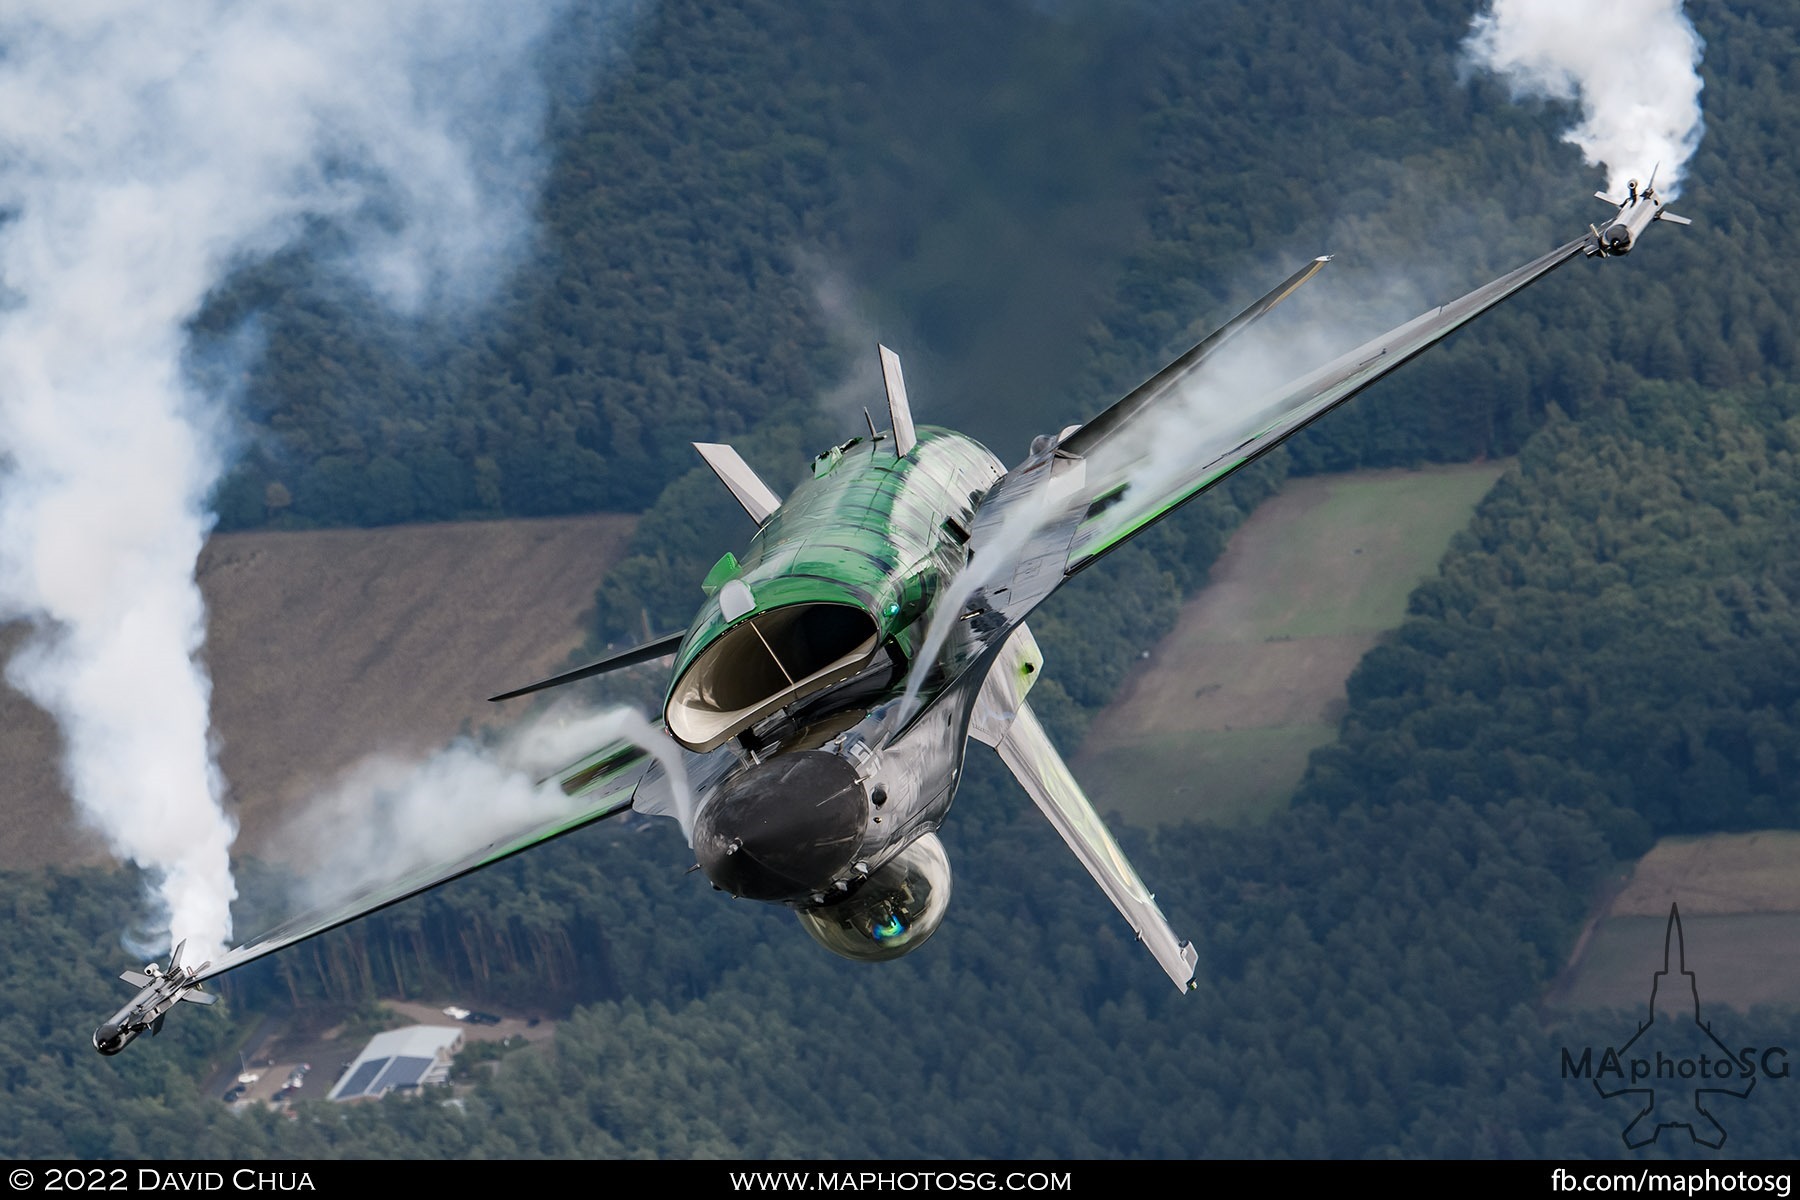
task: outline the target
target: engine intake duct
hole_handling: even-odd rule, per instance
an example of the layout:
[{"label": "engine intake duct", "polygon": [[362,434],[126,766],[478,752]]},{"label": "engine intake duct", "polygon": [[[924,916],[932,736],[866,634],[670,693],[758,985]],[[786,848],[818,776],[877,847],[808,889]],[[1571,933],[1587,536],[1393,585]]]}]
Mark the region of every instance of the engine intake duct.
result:
[{"label": "engine intake duct", "polygon": [[859,673],[873,657],[879,641],[875,620],[860,607],[838,603],[804,603],[766,610],[726,630],[691,662],[671,691],[665,715],[668,727],[677,740],[696,752],[709,751],[774,711]]}]

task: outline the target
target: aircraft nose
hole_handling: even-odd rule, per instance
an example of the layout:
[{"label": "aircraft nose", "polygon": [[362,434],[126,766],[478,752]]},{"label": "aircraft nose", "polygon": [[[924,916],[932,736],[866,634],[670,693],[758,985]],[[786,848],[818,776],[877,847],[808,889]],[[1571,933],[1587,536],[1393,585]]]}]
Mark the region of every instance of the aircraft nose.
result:
[{"label": "aircraft nose", "polygon": [[824,888],[855,859],[869,815],[869,801],[850,764],[825,750],[791,752],[749,767],[727,781],[695,819],[694,847],[700,866],[716,886],[739,897],[767,901],[794,900]]}]

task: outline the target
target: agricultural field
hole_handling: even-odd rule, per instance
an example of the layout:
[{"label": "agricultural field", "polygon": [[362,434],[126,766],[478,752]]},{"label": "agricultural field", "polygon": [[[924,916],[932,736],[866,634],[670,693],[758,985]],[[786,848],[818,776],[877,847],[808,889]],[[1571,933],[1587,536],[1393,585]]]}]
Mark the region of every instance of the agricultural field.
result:
[{"label": "agricultural field", "polygon": [[1378,470],[1295,479],[1247,518],[1212,571],[1212,582],[1187,604],[1174,630],[1153,649],[1092,726],[1072,766],[1099,808],[1142,825],[1193,819],[1229,823],[1255,820],[1286,804],[1305,769],[1309,752],[1333,739],[1346,702],[1345,681],[1362,656],[1402,618],[1412,587],[1435,570],[1447,546],[1508,464],[1488,462],[1413,469]]},{"label": "agricultural field", "polygon": [[[631,536],[634,516],[596,516],[313,531],[226,533],[209,540],[196,571],[208,608],[207,665],[213,680],[213,713],[230,803],[240,821],[239,850],[265,854],[260,840],[284,809],[373,753],[416,754],[509,716],[484,697],[555,672],[583,642],[596,588]],[[59,739],[52,721],[11,688],[0,687],[0,767],[8,781],[0,867],[106,862],[106,853],[77,823],[58,776]],[[18,645],[23,629],[0,630],[0,650]]]},{"label": "agricultural field", "polygon": [[1800,870],[1800,831],[1761,831],[1662,840],[1637,863],[1629,878],[1589,924],[1550,1000],[1554,1008],[1643,1008],[1648,1004],[1652,974],[1663,970],[1665,941],[1671,905],[1680,907],[1685,967],[1694,974],[1703,1020],[1710,1004],[1745,1010],[1762,1003],[1800,1003]]}]

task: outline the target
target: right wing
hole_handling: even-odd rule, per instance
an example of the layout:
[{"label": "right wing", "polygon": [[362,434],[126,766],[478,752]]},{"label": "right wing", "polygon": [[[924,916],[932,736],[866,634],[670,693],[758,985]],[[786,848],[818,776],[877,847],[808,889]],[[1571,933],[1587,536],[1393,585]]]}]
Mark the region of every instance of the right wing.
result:
[{"label": "right wing", "polygon": [[1266,452],[1440,340],[1557,267],[1586,251],[1586,237],[1569,243],[1453,301],[1405,323],[1244,407],[1241,416],[1204,427],[1180,430],[1183,440],[1173,447],[1164,446],[1162,420],[1179,420],[1181,401],[1177,378],[1130,418],[1089,436],[1087,426],[1070,437],[1063,447],[1086,460],[1086,478],[1079,494],[1088,502],[1069,543],[1065,572],[1072,574]]},{"label": "right wing", "polygon": [[[1069,577],[1255,459],[1457,329],[1587,249],[1586,237],[1569,243],[1449,303],[1424,314],[1264,396],[1250,399],[1225,419],[1199,420],[1184,411],[1188,382],[1204,368],[1203,342],[1122,402],[1064,439],[1039,438],[1029,456],[993,486],[977,511],[969,544],[971,561],[984,564],[982,589],[966,615],[985,648],[1014,627]],[[960,656],[970,661],[980,649],[972,647]],[[1304,270],[1288,282],[1304,281]]]},{"label": "right wing", "polygon": [[375,883],[343,899],[302,914],[221,955],[196,976],[206,980],[411,897],[470,872],[629,808],[636,788],[656,761],[647,749],[621,739],[604,746],[553,776],[571,803],[566,811],[504,834],[461,856],[419,866],[394,879]]},{"label": "right wing", "polygon": [[1319,272],[1332,257],[1325,255],[1314,259],[1270,292],[1166,366],[1154,376],[1062,441],[1062,448],[1072,454],[1086,457],[1116,434],[1141,413],[1162,401],[1203,363],[1233,338],[1265,315]]}]

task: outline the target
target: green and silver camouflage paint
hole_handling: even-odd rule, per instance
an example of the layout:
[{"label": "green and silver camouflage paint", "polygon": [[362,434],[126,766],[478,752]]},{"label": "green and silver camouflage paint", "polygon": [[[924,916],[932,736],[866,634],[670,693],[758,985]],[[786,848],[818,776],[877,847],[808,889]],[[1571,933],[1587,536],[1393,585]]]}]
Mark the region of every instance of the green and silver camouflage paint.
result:
[{"label": "green and silver camouflage paint", "polygon": [[921,426],[911,453],[897,459],[891,438],[855,438],[814,458],[810,473],[757,532],[735,568],[709,577],[709,586],[717,590],[733,579],[748,587],[755,607],[729,620],[722,614],[718,590],[702,605],[677,653],[665,710],[692,663],[727,630],[772,610],[798,604],[832,603],[856,606],[874,619],[880,645],[893,641],[909,659],[922,635],[922,621],[942,584],[965,563],[968,532],[977,500],[1005,471],[988,449],[967,436],[939,427]]}]

